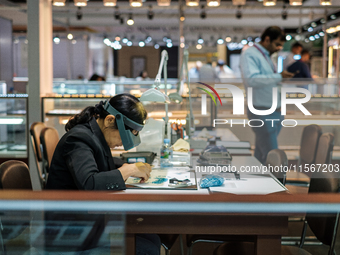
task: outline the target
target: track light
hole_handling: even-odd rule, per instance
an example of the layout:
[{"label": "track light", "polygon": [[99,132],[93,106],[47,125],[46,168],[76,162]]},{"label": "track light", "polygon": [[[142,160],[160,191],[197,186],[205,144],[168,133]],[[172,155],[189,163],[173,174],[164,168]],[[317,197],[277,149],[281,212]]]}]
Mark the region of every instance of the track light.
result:
[{"label": "track light", "polygon": [[87,0],[74,0],[74,5],[79,7],[80,6],[87,6]]},{"label": "track light", "polygon": [[59,36],[57,34],[53,39],[53,40],[55,44],[59,44],[60,42],[61,41]]},{"label": "track light", "polygon": [[121,19],[120,18],[120,14],[119,7],[117,6],[115,6],[114,18],[117,20]]},{"label": "track light", "polygon": [[283,5],[283,9],[281,15],[282,19],[285,20],[286,20],[288,15],[286,5]]},{"label": "track light", "polygon": [[205,6],[203,5],[201,5],[201,10],[200,17],[201,19],[205,19],[206,17]]},{"label": "track light", "polygon": [[113,7],[111,6],[116,6],[116,4],[117,0],[103,0],[103,1],[104,6]]},{"label": "track light", "polygon": [[77,20],[81,20],[83,15],[81,8],[82,7],[78,7],[78,9],[76,13],[76,16]]},{"label": "track light", "polygon": [[141,7],[143,3],[142,0],[129,0],[131,8],[132,7]]},{"label": "track light", "polygon": [[207,6],[211,7],[215,7],[220,6],[220,0],[207,0]]},{"label": "track light", "polygon": [[130,26],[134,24],[134,21],[131,13],[130,12],[129,17],[127,21],[127,25],[129,25]]},{"label": "track light", "polygon": [[332,0],[320,0],[320,5],[332,5]]},{"label": "track light", "polygon": [[200,5],[199,4],[199,0],[186,0],[186,5],[191,7],[196,6]]},{"label": "track light", "polygon": [[242,17],[241,5],[240,4],[237,8],[236,14],[236,18],[239,19],[243,18]]},{"label": "track light", "polygon": [[147,15],[148,19],[151,20],[153,19],[154,15],[153,8],[152,10],[152,5],[149,5],[149,9]]},{"label": "track light", "polygon": [[65,6],[65,0],[54,0],[53,3],[54,6]]},{"label": "track light", "polygon": [[159,6],[170,6],[171,0],[157,0],[158,7]]}]

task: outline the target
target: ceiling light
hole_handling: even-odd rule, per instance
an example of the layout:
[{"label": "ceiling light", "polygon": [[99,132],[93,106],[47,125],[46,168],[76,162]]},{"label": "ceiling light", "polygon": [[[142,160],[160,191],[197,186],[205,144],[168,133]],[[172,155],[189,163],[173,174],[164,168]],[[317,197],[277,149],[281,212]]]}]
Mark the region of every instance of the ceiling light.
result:
[{"label": "ceiling light", "polygon": [[200,17],[201,19],[205,19],[206,17],[206,13],[204,7],[206,6],[202,5],[201,7],[202,11],[201,10]]},{"label": "ceiling light", "polygon": [[144,41],[140,41],[139,43],[139,47],[144,47],[145,46],[145,42]]},{"label": "ceiling light", "polygon": [[153,8],[152,10],[152,5],[149,5],[149,9],[147,15],[148,19],[151,20],[153,19],[154,15]]},{"label": "ceiling light", "polygon": [[67,36],[68,39],[71,40],[73,39],[73,36],[70,32]]},{"label": "ceiling light", "polygon": [[116,4],[117,0],[103,0],[103,1],[104,6],[113,7],[111,6],[116,6]]},{"label": "ceiling light", "polygon": [[294,6],[298,6],[302,5],[303,0],[289,0],[290,5]]},{"label": "ceiling light", "polygon": [[170,6],[171,0],[157,0],[158,7],[159,6]]},{"label": "ceiling light", "polygon": [[322,30],[319,34],[322,38],[325,34]]},{"label": "ceiling light", "polygon": [[249,42],[248,44],[249,46],[253,46],[254,44],[254,42]]},{"label": "ceiling light", "polygon": [[196,49],[200,50],[201,48],[202,50],[202,45],[201,44],[197,44],[196,47]]},{"label": "ceiling light", "polygon": [[159,49],[160,47],[161,46],[157,43],[155,43],[154,46],[155,49]]},{"label": "ceiling light", "polygon": [[220,6],[220,0],[207,0],[207,6],[211,7],[215,7]]},{"label": "ceiling light", "polygon": [[204,41],[201,36],[200,36],[198,40],[197,41],[198,44],[203,44],[204,42]]},{"label": "ceiling light", "polygon": [[183,11],[181,11],[180,14],[180,21],[184,21],[185,20],[185,16]]},{"label": "ceiling light", "polygon": [[232,38],[228,36],[229,37],[226,37],[225,41],[227,42],[231,42]]},{"label": "ceiling light", "polygon": [[276,4],[276,0],[263,0],[263,5],[266,6],[275,6]]},{"label": "ceiling light", "polygon": [[245,5],[246,4],[246,0],[232,0],[233,5],[239,6],[240,5]]},{"label": "ceiling light", "polygon": [[220,37],[217,41],[217,45],[218,44],[220,45],[224,43],[224,40],[221,38]]},{"label": "ceiling light", "polygon": [[319,39],[320,37],[320,35],[318,34],[316,34],[314,35],[315,39]]},{"label": "ceiling light", "polygon": [[60,42],[61,41],[59,36],[57,34],[53,39],[53,40],[55,44],[59,44]]},{"label": "ceiling light", "polygon": [[132,7],[141,7],[143,3],[142,0],[129,0],[131,8]]},{"label": "ceiling light", "polygon": [[185,43],[181,42],[183,43],[180,43],[180,47],[183,48],[185,48]]},{"label": "ceiling light", "polygon": [[286,40],[289,41],[293,38],[292,37],[291,35],[286,35]]},{"label": "ceiling light", "polygon": [[134,44],[130,41],[128,41],[127,43],[127,47],[128,45],[129,47],[133,45]]},{"label": "ceiling light", "polygon": [[245,39],[243,39],[241,42],[241,44],[245,45],[249,42]]},{"label": "ceiling light", "polygon": [[174,45],[170,42],[169,42],[165,45],[169,48],[170,48]]},{"label": "ceiling light", "polygon": [[240,7],[240,4],[237,8],[236,14],[236,18],[239,19],[243,18],[242,17],[241,5]]},{"label": "ceiling light", "polygon": [[335,14],[331,14],[333,15],[330,15],[330,19],[335,20],[336,19],[336,15]]},{"label": "ceiling light", "polygon": [[72,42],[72,44],[76,44],[78,42],[74,39],[70,42]]},{"label": "ceiling light", "polygon": [[129,19],[127,21],[127,25],[131,26],[132,25],[134,24],[134,20],[133,19],[132,14],[129,14]]},{"label": "ceiling light", "polygon": [[117,35],[115,38],[115,40],[119,42],[121,40],[120,36]]},{"label": "ceiling light", "polygon": [[79,7],[83,6],[87,6],[87,0],[74,0],[74,5]]},{"label": "ceiling light", "polygon": [[332,0],[320,0],[320,5],[332,5]]},{"label": "ceiling light", "polygon": [[186,5],[191,7],[196,6],[200,5],[199,4],[199,0],[186,0]]},{"label": "ceiling light", "polygon": [[256,37],[255,40],[256,43],[258,43],[262,40],[261,39],[260,37]]},{"label": "ceiling light", "polygon": [[54,0],[53,3],[54,6],[65,6],[65,0]]},{"label": "ceiling light", "polygon": [[77,20],[81,20],[83,15],[81,8],[82,7],[78,7],[78,9],[76,13],[76,16]]}]

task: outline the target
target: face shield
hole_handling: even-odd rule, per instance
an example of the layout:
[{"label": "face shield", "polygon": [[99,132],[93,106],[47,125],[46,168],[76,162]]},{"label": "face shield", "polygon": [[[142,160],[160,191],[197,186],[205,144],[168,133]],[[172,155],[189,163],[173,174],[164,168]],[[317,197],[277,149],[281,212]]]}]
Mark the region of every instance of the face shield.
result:
[{"label": "face shield", "polygon": [[[144,125],[135,122],[124,115],[111,106],[108,100],[107,100],[104,105],[104,109],[110,114],[114,116],[115,116],[116,122],[122,142],[125,150],[128,150],[137,146],[141,143],[139,132],[143,129]],[[139,131],[138,132],[137,136],[133,134],[130,129],[126,129],[126,125],[127,126],[133,130]]]}]

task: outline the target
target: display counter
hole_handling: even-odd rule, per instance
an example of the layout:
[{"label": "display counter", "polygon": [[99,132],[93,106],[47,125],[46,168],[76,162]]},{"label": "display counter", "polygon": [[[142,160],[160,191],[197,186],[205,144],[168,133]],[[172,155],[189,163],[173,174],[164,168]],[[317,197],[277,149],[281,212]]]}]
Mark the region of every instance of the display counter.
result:
[{"label": "display counter", "polygon": [[20,159],[27,162],[27,151],[28,131],[27,116],[26,111],[28,102],[28,98],[27,94],[9,94],[7,95],[1,95],[0,98],[0,162],[3,162],[9,159],[14,159],[12,158]]}]

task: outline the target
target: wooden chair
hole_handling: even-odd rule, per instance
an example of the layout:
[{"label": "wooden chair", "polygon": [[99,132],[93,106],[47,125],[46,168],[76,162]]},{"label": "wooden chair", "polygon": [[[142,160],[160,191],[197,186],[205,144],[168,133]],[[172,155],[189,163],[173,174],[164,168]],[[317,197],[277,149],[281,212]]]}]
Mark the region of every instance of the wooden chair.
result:
[{"label": "wooden chair", "polygon": [[42,129],[44,129],[46,127],[45,123],[41,122],[33,122],[30,127],[30,133],[33,139],[33,143],[34,151],[36,154],[38,161],[41,162],[42,160],[41,145],[40,140],[40,136]]},{"label": "wooden chair", "polygon": [[23,162],[22,161],[14,160],[10,160],[5,162],[0,165],[0,181],[1,189],[23,189],[32,190],[32,187],[30,175],[28,166]]},{"label": "wooden chair", "polygon": [[42,151],[43,156],[44,168],[45,168],[47,173],[49,172],[49,167],[50,167],[54,151],[59,141],[59,136],[58,132],[55,128],[51,127],[45,127],[41,132],[40,137],[40,141],[42,145]]}]

